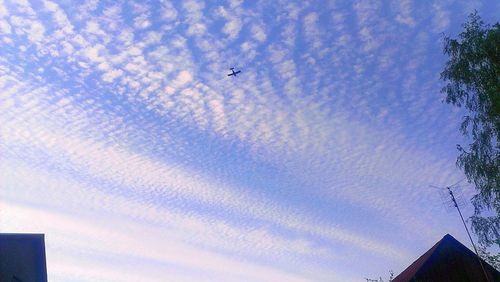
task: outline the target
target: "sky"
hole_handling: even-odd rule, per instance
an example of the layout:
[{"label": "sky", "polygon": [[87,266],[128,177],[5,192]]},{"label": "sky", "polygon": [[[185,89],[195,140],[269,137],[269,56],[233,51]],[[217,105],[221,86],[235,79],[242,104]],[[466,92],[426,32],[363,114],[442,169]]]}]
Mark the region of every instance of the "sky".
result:
[{"label": "sky", "polygon": [[[458,131],[463,112],[443,102],[439,77],[447,58],[442,54],[443,35],[457,36],[468,14],[476,10],[487,23],[499,22],[500,1],[281,1],[101,1],[0,0],[0,232],[44,233],[49,281],[362,281],[366,278],[387,277],[389,269],[398,274],[448,232],[466,245],[470,245],[460,219],[438,189],[464,179],[455,165],[457,144],[467,142]],[[473,210],[467,200],[475,191],[463,180],[459,191],[465,216],[470,216]],[[227,77],[230,66],[242,72],[235,77]]]}]

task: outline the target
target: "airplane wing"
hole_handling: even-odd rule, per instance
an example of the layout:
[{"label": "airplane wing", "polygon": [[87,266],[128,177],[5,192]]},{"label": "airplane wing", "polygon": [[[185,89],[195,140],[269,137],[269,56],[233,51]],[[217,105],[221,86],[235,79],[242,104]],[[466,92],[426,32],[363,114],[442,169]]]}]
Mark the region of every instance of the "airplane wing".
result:
[{"label": "airplane wing", "polygon": [[232,73],[230,74],[226,75],[228,76],[232,76],[236,74]]},{"label": "airplane wing", "polygon": [[241,73],[241,71],[237,71],[233,74],[237,74]]}]

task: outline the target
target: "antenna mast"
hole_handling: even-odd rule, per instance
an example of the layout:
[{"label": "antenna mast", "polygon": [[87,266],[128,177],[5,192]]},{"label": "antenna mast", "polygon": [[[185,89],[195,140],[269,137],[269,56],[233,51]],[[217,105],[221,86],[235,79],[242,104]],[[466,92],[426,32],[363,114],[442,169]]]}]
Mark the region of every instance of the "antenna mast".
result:
[{"label": "antenna mast", "polygon": [[456,201],[453,193],[450,187],[446,187],[451,197],[452,201],[458,212],[465,228],[469,238],[471,242],[483,272],[487,281],[490,282],[489,278],[487,274],[480,258],[476,247],[473,241],[467,226],[465,222],[459,207]]}]

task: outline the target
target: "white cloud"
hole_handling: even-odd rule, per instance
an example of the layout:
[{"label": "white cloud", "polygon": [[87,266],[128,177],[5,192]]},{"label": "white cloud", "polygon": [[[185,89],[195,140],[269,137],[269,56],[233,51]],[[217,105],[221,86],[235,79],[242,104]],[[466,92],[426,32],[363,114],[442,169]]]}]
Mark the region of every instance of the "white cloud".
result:
[{"label": "white cloud", "polygon": [[361,0],[363,1],[357,1],[354,5],[354,9],[356,13],[358,23],[359,36],[364,45],[363,48],[365,52],[372,52],[376,50],[382,44],[384,40],[383,35],[384,34],[381,29],[383,26],[383,21],[379,15],[380,7],[380,3],[369,1]]},{"label": "white cloud", "polygon": [[101,29],[99,24],[97,21],[93,20],[86,23],[85,31],[92,34],[97,35],[103,35],[105,34],[103,30]]},{"label": "white cloud", "polygon": [[193,80],[193,78],[190,72],[186,70],[182,70],[177,76],[172,83],[172,86],[175,88],[179,88],[185,86],[185,85]]},{"label": "white cloud", "polygon": [[151,26],[151,22],[149,19],[150,16],[147,14],[141,14],[134,19],[134,27],[138,29],[143,29],[147,28]]},{"label": "white cloud", "polygon": [[222,98],[217,99],[217,98],[210,101],[209,101],[208,105],[212,113],[214,130],[222,135],[226,134],[225,133],[224,129],[226,128],[227,123],[224,110],[224,104]]},{"label": "white cloud", "polygon": [[264,42],[265,41],[267,37],[265,32],[263,28],[261,26],[257,25],[252,25],[252,27],[251,29],[253,38],[260,42]]},{"label": "white cloud", "polygon": [[188,16],[193,17],[197,20],[201,19],[202,10],[204,9],[205,5],[203,1],[200,1],[190,0],[188,1],[184,1],[183,4],[184,9],[186,9],[190,15]]},{"label": "white cloud", "polygon": [[8,15],[8,11],[3,0],[0,0],[0,18],[3,18],[7,16]]},{"label": "white cloud", "polygon": [[318,26],[319,17],[317,13],[315,12],[309,12],[304,18],[304,36],[309,42],[312,48],[317,49],[323,48],[322,47],[323,43],[322,42],[322,38],[323,36]]},{"label": "white cloud", "polygon": [[126,28],[122,30],[121,30],[117,38],[120,41],[118,42],[124,45],[124,47],[130,47],[130,45],[132,45],[134,38],[134,34],[132,30]]},{"label": "white cloud", "polygon": [[0,34],[10,34],[11,32],[11,27],[9,23],[5,20],[4,19],[0,19]]},{"label": "white cloud", "polygon": [[33,22],[29,25],[32,26],[27,30],[28,36],[28,38],[32,41],[36,43],[41,44],[44,37],[45,29],[43,25],[41,23],[37,22]]},{"label": "white cloud", "polygon": [[44,5],[47,10],[53,13],[53,17],[55,22],[61,27],[62,27],[66,26],[72,30],[72,26],[69,21],[66,15],[59,7],[56,3],[49,1],[44,1]]},{"label": "white cloud", "polygon": [[450,12],[448,11],[440,5],[435,3],[432,7],[433,17],[433,22],[434,30],[437,32],[441,32],[445,31],[448,27],[450,23]]},{"label": "white cloud", "polygon": [[409,27],[413,27],[417,24],[415,20],[412,16],[412,4],[410,1],[406,0],[404,1],[397,1],[397,5],[398,7],[397,11],[398,13],[396,16],[396,21],[402,24],[408,25]]},{"label": "white cloud", "polygon": [[224,33],[228,35],[230,39],[235,39],[238,35],[241,29],[241,23],[239,19],[235,18],[230,18],[228,22],[224,25],[223,30]]},{"label": "white cloud", "polygon": [[177,17],[177,11],[174,7],[171,2],[167,1],[163,1],[161,4],[161,9],[160,11],[162,19],[169,21],[175,20]]},{"label": "white cloud", "polygon": [[96,45],[83,50],[83,54],[85,55],[88,60],[94,63],[98,63],[103,61],[105,59],[100,55],[105,48],[102,44],[96,44]]},{"label": "white cloud", "polygon": [[117,78],[123,75],[123,71],[119,69],[111,69],[113,70],[106,71],[102,76],[103,81],[108,82],[112,82]]},{"label": "white cloud", "polygon": [[75,16],[77,20],[81,20],[86,18],[89,17],[90,13],[94,12],[97,8],[99,3],[99,0],[87,0],[89,1],[85,1],[78,7],[78,11]]},{"label": "white cloud", "polygon": [[188,29],[187,35],[200,35],[204,33],[205,33],[206,29],[207,29],[205,25],[201,23],[192,23]]},{"label": "white cloud", "polygon": [[182,2],[183,8],[187,11],[186,16],[189,23],[189,26],[187,34],[190,35],[200,35],[204,34],[206,30],[206,26],[203,22],[203,10],[205,6],[204,1],[198,1],[190,0]]},{"label": "white cloud", "polygon": [[318,14],[314,12],[311,12],[304,17],[304,22],[306,33],[315,32],[317,28],[316,26],[317,24],[318,18]]},{"label": "white cloud", "polygon": [[29,40],[41,49],[46,30],[44,26],[36,17],[36,13],[32,8],[29,2],[24,0],[15,2],[15,8],[24,16],[18,16],[13,13],[10,17],[10,23],[15,29],[17,33],[26,34]]}]

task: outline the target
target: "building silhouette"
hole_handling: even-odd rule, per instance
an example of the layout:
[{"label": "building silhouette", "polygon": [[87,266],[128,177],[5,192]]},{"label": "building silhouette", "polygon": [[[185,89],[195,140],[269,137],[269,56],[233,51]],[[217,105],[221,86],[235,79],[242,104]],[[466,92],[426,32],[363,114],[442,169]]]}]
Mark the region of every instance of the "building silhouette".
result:
[{"label": "building silhouette", "polygon": [[0,233],[0,282],[47,282],[47,276],[45,250],[44,234],[13,234]]}]

